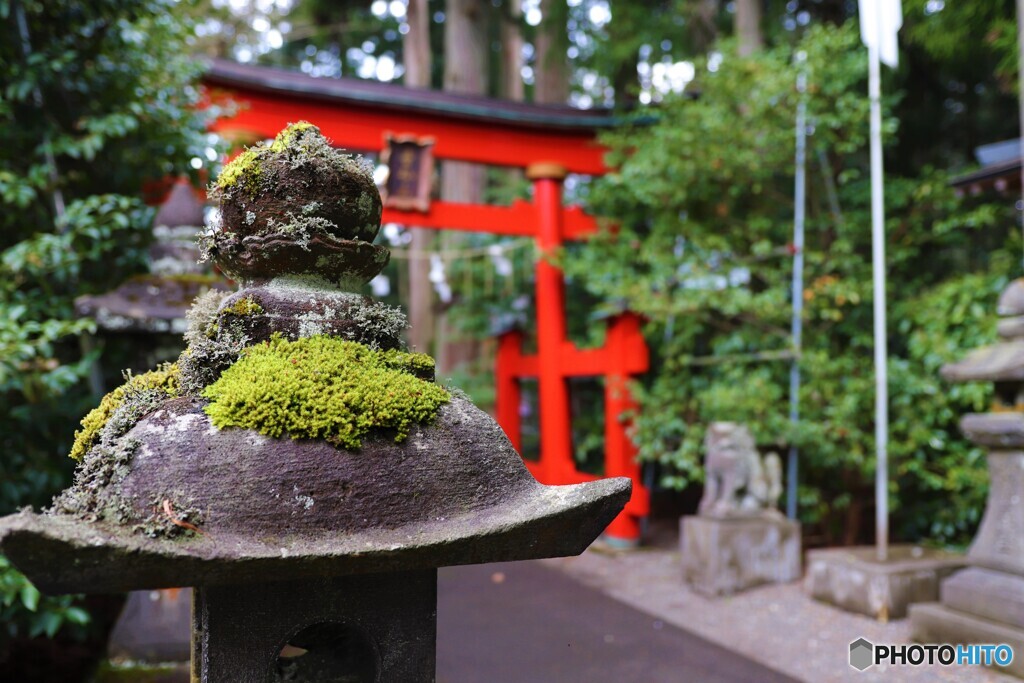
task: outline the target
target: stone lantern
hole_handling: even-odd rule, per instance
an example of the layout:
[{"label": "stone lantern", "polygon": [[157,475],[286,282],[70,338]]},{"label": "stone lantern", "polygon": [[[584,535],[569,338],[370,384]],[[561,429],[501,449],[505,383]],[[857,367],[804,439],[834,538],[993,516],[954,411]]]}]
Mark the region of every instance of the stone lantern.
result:
[{"label": "stone lantern", "polygon": [[998,304],[1000,342],[974,351],[962,361],[943,367],[943,377],[952,381],[989,381],[995,383],[996,395],[989,413],[965,415],[960,426],[971,441],[987,449],[990,486],[983,519],[967,554],[968,567],[943,581],[940,588],[940,602],[911,605],[910,610],[912,636],[919,641],[931,643],[994,644],[1006,643],[1018,653],[1006,671],[1024,677],[1024,602],[1024,280],[1015,280],[1003,293]]},{"label": "stone lantern", "polygon": [[212,189],[221,204],[222,225],[206,238],[205,251],[243,288],[227,296],[214,293],[198,300],[189,316],[188,347],[177,362],[129,379],[84,419],[72,455],[81,461],[74,483],[42,515],[27,510],[0,520],[0,550],[44,592],[111,592],[193,585],[192,681],[334,681],[415,682],[435,680],[436,567],[579,554],[604,529],[630,497],[630,480],[619,478],[569,486],[542,486],[531,477],[499,426],[460,394],[434,382],[432,358],[404,350],[400,336],[406,322],[401,312],[355,292],[388,262],[388,249],[372,244],[379,228],[381,201],[365,163],[331,148],[315,126],[303,122],[287,127],[273,142],[251,148],[227,165]]}]

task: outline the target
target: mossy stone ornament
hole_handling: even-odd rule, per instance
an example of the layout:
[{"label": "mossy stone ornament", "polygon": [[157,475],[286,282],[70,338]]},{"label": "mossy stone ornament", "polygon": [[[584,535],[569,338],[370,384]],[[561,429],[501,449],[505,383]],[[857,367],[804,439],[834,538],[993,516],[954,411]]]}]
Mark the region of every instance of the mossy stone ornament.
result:
[{"label": "mossy stone ornament", "polygon": [[202,245],[206,253],[216,259],[221,268],[234,277],[245,280],[267,279],[284,270],[297,274],[314,274],[337,283],[346,280],[363,282],[381,271],[388,261],[388,249],[371,245],[380,227],[382,201],[373,180],[372,167],[362,159],[333,149],[315,125],[304,122],[289,125],[271,142],[250,147],[228,163],[210,189],[210,195],[220,202],[220,222]]},{"label": "mossy stone ornament", "polygon": [[571,486],[543,486],[533,479],[497,423],[465,399],[435,383],[432,358],[405,350],[402,334],[406,325],[403,313],[358,292],[387,263],[387,249],[370,244],[379,229],[381,200],[363,161],[332,148],[313,124],[301,123],[288,126],[273,142],[251,148],[226,166],[211,192],[221,203],[221,222],[205,240],[208,254],[243,285],[234,294],[211,293],[197,300],[189,317],[188,346],[176,363],[130,379],[84,419],[72,455],[81,460],[74,484],[43,514],[26,511],[0,519],[0,550],[42,590],[53,592],[102,592],[189,585],[204,586],[346,576],[355,573],[422,570],[445,565],[555,556],[582,552],[630,498],[630,480],[618,478]]}]

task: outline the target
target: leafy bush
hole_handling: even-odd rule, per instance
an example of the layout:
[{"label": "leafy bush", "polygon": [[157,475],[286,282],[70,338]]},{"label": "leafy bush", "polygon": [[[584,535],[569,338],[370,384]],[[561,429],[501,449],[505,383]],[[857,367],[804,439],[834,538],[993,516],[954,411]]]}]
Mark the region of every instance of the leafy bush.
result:
[{"label": "leafy bush", "polygon": [[[189,159],[206,159],[210,141],[204,129],[212,110],[198,111],[199,93],[191,84],[200,66],[187,55],[188,32],[172,0],[0,1],[0,138],[5,142],[0,161],[0,407],[0,515],[25,505],[43,506],[68,482],[73,464],[67,457],[77,423],[95,400],[85,381],[99,352],[90,350],[85,335],[96,330],[92,321],[76,319],[72,306],[75,295],[106,291],[140,269],[154,211],[142,202],[147,191],[182,173],[193,172]],[[43,598],[4,560],[0,557],[0,597],[5,628],[0,634],[0,653],[14,636],[52,635],[66,623],[79,628],[88,617],[69,597]],[[120,367],[120,359],[109,359],[109,365]]]},{"label": "leafy bush", "polygon": [[[564,260],[569,274],[606,302],[623,303],[645,316],[654,366],[638,392],[636,438],[642,459],[662,463],[665,483],[681,489],[700,478],[703,426],[714,419],[748,422],[760,444],[783,451],[795,444],[801,451],[800,515],[832,542],[870,539],[874,462],[870,193],[867,149],[866,59],[855,26],[810,28],[796,47],[780,47],[742,59],[726,44],[723,59],[698,65],[697,97],[668,98],[658,109],[655,124],[639,123],[605,135],[614,171],[596,182],[591,193],[591,212],[613,219],[619,226]],[[985,408],[989,389],[979,386],[949,386],[937,377],[941,364],[994,339],[994,302],[1020,246],[1009,203],[991,204],[955,197],[943,172],[919,167],[911,178],[890,172],[886,181],[891,419],[891,503],[896,537],[961,542],[969,536],[984,500],[985,476],[981,453],[958,434],[957,421],[962,413]],[[808,142],[808,204],[800,426],[793,430],[788,421],[788,362],[780,362],[790,350],[793,133],[797,100],[794,63],[797,51],[806,59],[808,116],[814,127]],[[883,121],[888,141],[895,140],[896,120]],[[885,99],[887,113],[899,99],[897,93]]]}]

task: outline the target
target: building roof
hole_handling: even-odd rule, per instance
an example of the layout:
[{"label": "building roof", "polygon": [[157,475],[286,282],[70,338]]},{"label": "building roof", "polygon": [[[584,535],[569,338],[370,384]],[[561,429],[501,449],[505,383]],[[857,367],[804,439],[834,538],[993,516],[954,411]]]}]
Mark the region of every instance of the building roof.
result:
[{"label": "building roof", "polygon": [[618,120],[608,109],[581,109],[560,105],[540,105],[459,94],[429,89],[413,88],[363,79],[314,77],[294,70],[245,64],[219,59],[211,62],[203,77],[204,83],[273,94],[298,96],[331,103],[368,106],[400,112],[417,112],[425,114],[439,114],[463,120],[511,123],[519,127],[570,130],[593,130],[613,126]]},{"label": "building roof", "polygon": [[975,149],[975,157],[982,166],[977,170],[956,176],[950,180],[950,184],[958,190],[977,194],[984,190],[992,188],[1001,192],[1021,187],[1021,139],[1011,139],[981,146]]}]

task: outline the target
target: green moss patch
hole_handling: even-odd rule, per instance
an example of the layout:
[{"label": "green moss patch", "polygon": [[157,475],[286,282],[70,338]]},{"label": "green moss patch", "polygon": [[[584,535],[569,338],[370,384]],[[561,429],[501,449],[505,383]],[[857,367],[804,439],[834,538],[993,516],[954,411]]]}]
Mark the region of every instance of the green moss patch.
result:
[{"label": "green moss patch", "polygon": [[361,344],[326,336],[314,336],[291,341],[276,335],[269,340],[246,349],[240,359],[202,393],[211,402],[204,408],[217,428],[238,427],[254,429],[270,437],[322,438],[339,448],[359,449],[364,436],[376,429],[394,431],[396,443],[406,439],[412,425],[433,420],[440,406],[449,400],[449,394],[439,385],[415,377],[425,363],[434,363],[428,356],[394,351],[377,351]]},{"label": "green moss patch", "polygon": [[293,124],[289,124],[286,128],[279,132],[270,146],[271,151],[278,152],[284,152],[295,144],[296,138],[305,131],[312,129],[319,131],[317,127],[310,123],[305,121],[301,121]]},{"label": "green moss patch", "polygon": [[230,306],[225,308],[224,312],[233,314],[239,316],[244,316],[260,314],[265,311],[260,304],[250,297],[245,297],[237,300]]},{"label": "green moss patch", "polygon": [[253,147],[245,150],[228,163],[222,170],[216,181],[216,187],[222,190],[226,190],[237,185],[241,184],[250,195],[255,195],[258,190],[261,172],[260,161],[260,151],[264,148],[258,147]]},{"label": "green moss patch", "polygon": [[[129,408],[137,398],[150,405],[155,394],[161,397],[172,398],[179,394],[178,369],[177,364],[166,364],[156,370],[135,376],[129,375],[125,384],[104,396],[98,407],[89,412],[81,421],[82,429],[76,432],[73,446],[69,456],[74,459],[81,460],[88,450],[100,440],[101,433],[122,407]],[[126,417],[126,413],[135,413],[139,411],[121,410],[121,416]]]}]

